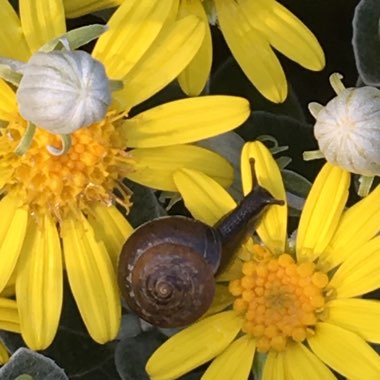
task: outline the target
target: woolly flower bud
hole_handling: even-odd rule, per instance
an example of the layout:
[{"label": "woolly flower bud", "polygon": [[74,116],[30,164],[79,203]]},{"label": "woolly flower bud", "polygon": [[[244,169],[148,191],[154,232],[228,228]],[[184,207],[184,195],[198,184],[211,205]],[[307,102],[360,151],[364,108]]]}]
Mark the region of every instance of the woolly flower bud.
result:
[{"label": "woolly flower bud", "polygon": [[23,71],[23,75],[16,94],[20,113],[24,118],[39,127],[55,134],[69,134],[80,128],[88,126],[100,120],[104,117],[111,102],[111,95],[109,82],[102,64],[94,59],[87,53],[83,51],[55,51],[47,53],[37,52],[31,58]]},{"label": "woolly flower bud", "polygon": [[334,74],[330,81],[338,95],[324,107],[316,103],[311,103],[309,107],[316,120],[314,131],[320,149],[327,161],[351,172],[365,176],[380,176],[380,90],[368,86],[360,88],[345,88],[340,81],[341,76]]}]

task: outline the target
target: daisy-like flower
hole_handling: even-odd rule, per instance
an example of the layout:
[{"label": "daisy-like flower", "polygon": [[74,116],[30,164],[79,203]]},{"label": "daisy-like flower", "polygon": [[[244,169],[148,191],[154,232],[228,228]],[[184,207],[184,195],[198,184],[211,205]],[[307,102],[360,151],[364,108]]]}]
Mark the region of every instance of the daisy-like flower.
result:
[{"label": "daisy-like flower", "polygon": [[[34,349],[43,349],[51,343],[56,333],[61,311],[63,295],[63,272],[65,268],[74,298],[89,333],[96,342],[103,343],[114,338],[119,330],[121,307],[115,272],[116,263],[122,244],[132,229],[116,204],[126,211],[130,206],[130,195],[122,181],[124,177],[154,188],[172,191],[176,189],[172,176],[173,171],[181,167],[203,170],[226,186],[232,181],[232,168],[224,159],[213,153],[188,143],[224,132],[237,126],[248,117],[249,108],[247,100],[231,97],[208,97],[176,101],[146,111],[129,118],[130,109],[151,96],[175,78],[194,56],[204,36],[204,25],[192,15],[164,28],[164,21],[175,3],[171,0],[161,1],[144,0],[128,2],[119,7],[107,25],[108,30],[99,38],[92,53],[50,50],[60,44],[68,50],[75,48],[83,37],[80,33],[66,33],[64,8],[61,0],[20,0],[20,19],[8,1],[2,1],[0,16],[0,53],[2,57],[1,74],[14,84],[23,76],[16,94],[13,86],[0,79],[0,118],[3,122],[0,132],[0,216],[0,292],[14,279],[22,335],[28,346]],[[72,108],[77,103],[94,105],[88,95],[99,83],[91,81],[91,68],[102,66],[107,80],[120,82],[124,86],[114,93],[102,116],[86,125],[77,124],[74,131],[62,122],[81,119]],[[60,139],[54,131],[54,121],[64,129]],[[19,143],[27,128],[28,144]],[[63,60],[67,61],[68,72],[60,69]],[[36,119],[49,126],[40,128]],[[34,129],[34,137],[29,139],[30,129]],[[67,116],[60,114],[63,105]],[[95,100],[102,100],[102,91]],[[108,99],[108,91],[103,98]]]},{"label": "daisy-like flower", "polygon": [[[11,332],[20,333],[20,327],[19,318],[16,301],[0,296],[0,330],[10,331]],[[4,364],[9,359],[9,354],[6,348],[0,340],[0,365]]]},{"label": "daisy-like flower", "polygon": [[[260,357],[263,380],[283,379],[302,380],[336,379],[331,369],[350,379],[380,379],[380,358],[367,342],[380,343],[379,317],[380,304],[377,300],[362,299],[361,295],[380,287],[380,239],[377,235],[380,217],[380,187],[349,209],[344,209],[348,194],[350,173],[327,163],[319,173],[309,193],[301,217],[295,242],[287,237],[287,207],[271,206],[257,228],[258,237],[251,237],[238,253],[238,258],[226,272],[220,274],[219,281],[228,281],[229,297],[226,285],[220,283],[217,300],[211,310],[213,314],[176,334],[156,350],[147,363],[147,371],[153,380],[174,379],[204,363],[212,361],[201,379],[228,379],[243,380],[248,378],[256,355]],[[206,222],[212,224],[235,206],[234,202],[227,192],[204,174],[189,170],[180,170],[175,175],[175,181],[192,213]],[[269,151],[259,142],[245,144],[242,154],[242,168],[243,188],[246,194],[252,186],[249,158],[253,156],[259,183],[279,199],[285,199],[285,192],[279,169]],[[222,312],[229,302],[231,307]]]},{"label": "daisy-like flower", "polygon": [[[226,41],[234,57],[247,77],[263,96],[276,103],[283,102],[287,96],[287,81],[283,70],[273,48],[304,67],[316,71],[324,68],[325,60],[323,52],[317,40],[311,31],[295,16],[277,1],[271,0],[177,0],[178,11],[176,17],[179,19],[190,14],[195,15],[204,20],[206,24],[217,22]],[[209,76],[212,62],[212,44],[210,28],[207,28],[205,37],[196,55],[179,77],[179,82],[183,90],[190,95],[198,95],[203,89]],[[74,17],[103,8],[121,4],[125,0],[108,0],[102,1],[88,0],[81,2],[73,0],[63,0],[69,16]]]}]

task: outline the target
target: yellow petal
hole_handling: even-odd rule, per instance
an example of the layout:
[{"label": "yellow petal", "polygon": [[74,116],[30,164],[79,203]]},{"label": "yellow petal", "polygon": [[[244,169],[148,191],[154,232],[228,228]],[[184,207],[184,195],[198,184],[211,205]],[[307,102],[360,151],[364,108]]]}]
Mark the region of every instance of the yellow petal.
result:
[{"label": "yellow petal", "polygon": [[51,217],[45,215],[38,225],[31,220],[17,267],[16,288],[16,294],[19,310],[22,335],[28,347],[34,350],[39,350],[47,348],[53,340],[57,331],[61,312],[63,296],[63,273],[60,240],[55,222]]},{"label": "yellow petal", "polygon": [[20,324],[18,311],[17,304],[15,300],[1,297],[0,300],[0,329],[13,332],[20,333]]},{"label": "yellow petal", "polygon": [[[242,181],[244,194],[247,194],[252,188],[252,171],[249,159],[254,157],[255,163],[255,171],[259,184],[266,189],[277,199],[286,201],[286,197],[284,185],[282,179],[281,173],[277,164],[270,152],[260,141],[250,143],[246,143],[243,148],[241,155],[241,161]],[[282,206],[276,205],[270,207],[265,213],[257,227],[257,232],[264,243],[272,252],[277,253],[284,252],[287,239],[287,206],[286,203]]]},{"label": "yellow petal", "polygon": [[13,298],[15,295],[15,290],[16,274],[17,270],[15,270],[12,274],[5,288],[0,292],[0,296],[4,297],[8,297]]},{"label": "yellow petal", "polygon": [[264,364],[264,367],[262,376],[262,380],[287,380],[285,369],[284,355],[280,351],[280,353],[274,351],[270,351],[268,354]]},{"label": "yellow petal", "polygon": [[175,172],[173,178],[177,188],[184,200],[186,206],[194,218],[212,226],[218,222],[221,218],[236,207],[236,203],[226,190],[214,180],[201,172],[188,169],[182,169]]},{"label": "yellow petal", "polygon": [[205,26],[203,22],[194,16],[188,16],[164,28],[151,47],[142,58],[123,79],[124,83],[124,89],[114,94],[126,108],[129,109],[147,99],[156,93],[177,77],[182,70],[187,66],[198,50],[204,37],[205,31]]},{"label": "yellow petal", "polygon": [[275,1],[260,0],[258,1],[248,1],[240,2],[240,6],[250,20],[252,25],[260,31],[274,48],[289,58],[297,62],[301,65],[312,70],[321,70],[325,64],[324,54],[322,48],[313,34],[301,21],[282,5]]},{"label": "yellow petal", "polygon": [[[170,11],[165,23],[166,27],[167,25],[175,23],[175,22],[177,18],[178,10],[179,6],[179,2],[183,0],[174,0]],[[165,32],[165,26],[162,31],[164,34]],[[159,37],[160,39],[160,36]]]},{"label": "yellow petal", "polygon": [[240,250],[236,250],[228,261],[223,263],[223,267],[220,272],[217,273],[216,280],[218,282],[227,282],[241,278],[242,272],[243,258],[240,256],[243,250],[246,254],[250,255],[243,245]]},{"label": "yellow petal", "polygon": [[161,1],[157,0],[130,0],[124,2],[115,12],[108,23],[109,30],[99,38],[92,53],[93,57],[99,60],[105,65],[108,76],[114,79],[122,79],[136,64],[151,45],[159,33],[168,15],[174,0]]},{"label": "yellow petal", "polygon": [[[8,284],[1,293],[1,296],[8,297],[13,297],[15,294],[15,283],[9,283],[12,281],[10,280]],[[13,276],[10,278],[15,277],[14,273]]]},{"label": "yellow petal", "polygon": [[336,231],[327,248],[320,258],[325,268],[330,269],[339,264],[355,253],[356,250],[378,233],[380,216],[380,185],[374,191],[343,213],[341,220]]},{"label": "yellow petal", "polygon": [[376,289],[380,288],[380,237],[376,237],[359,248],[341,265],[331,279],[329,286],[335,289],[337,296],[346,298],[361,295]]},{"label": "yellow petal", "polygon": [[318,323],[316,330],[316,334],[307,340],[313,352],[324,362],[333,369],[344,376],[353,380],[372,379],[380,379],[380,359],[377,353],[361,338],[356,334],[345,329],[328,323]]},{"label": "yellow petal", "polygon": [[15,93],[11,88],[4,80],[0,79],[0,120],[10,121],[16,119],[18,110]]},{"label": "yellow petal", "polygon": [[203,318],[216,314],[224,310],[229,306],[233,304],[235,297],[231,295],[231,294],[228,289],[228,286],[223,284],[216,284],[215,289],[215,295],[213,301],[211,305],[207,311],[202,317]]},{"label": "yellow petal", "polygon": [[69,216],[62,221],[62,234],[65,263],[70,286],[79,310],[85,324],[92,338],[97,342],[102,344],[115,338],[119,329],[121,314],[121,309],[115,273],[109,256],[103,243],[95,238],[94,231],[84,216],[81,215]]},{"label": "yellow petal", "polygon": [[336,378],[327,366],[303,344],[295,343],[287,346],[286,350],[283,353],[285,363],[286,371],[291,379],[324,380],[335,380]]},{"label": "yellow petal", "polygon": [[330,241],[335,232],[340,220],[342,212],[348,197],[348,191],[350,183],[350,174],[346,171],[340,168],[327,163],[323,167],[315,180],[306,200],[301,216],[297,233],[296,250],[298,259],[301,260],[307,259],[312,260],[320,256]]},{"label": "yellow petal", "polygon": [[123,214],[114,206],[107,207],[96,205],[92,210],[92,212],[89,216],[89,221],[94,231],[96,238],[104,243],[115,269],[116,269],[119,255],[122,247],[125,241],[133,231],[133,227],[128,222]]},{"label": "yellow petal", "polygon": [[27,44],[22,30],[20,21],[14,9],[8,0],[0,0],[0,24],[2,29],[0,35],[0,56],[21,60],[25,62],[29,59],[31,53]]},{"label": "yellow petal", "polygon": [[9,354],[6,348],[2,342],[0,340],[0,365],[4,364],[8,361],[9,357]]},{"label": "yellow petal", "polygon": [[220,0],[215,0],[219,23],[224,37],[233,55],[248,78],[263,95],[270,100],[277,103],[282,102],[287,98],[287,84],[284,72],[278,59],[272,50],[267,39],[259,30],[255,28],[249,17],[245,14],[240,2]]},{"label": "yellow petal", "polygon": [[79,17],[88,14],[92,13],[96,11],[108,8],[115,7],[123,3],[123,0],[80,0],[82,1],[74,0],[63,0],[65,11],[66,17],[71,18]]},{"label": "yellow petal", "polygon": [[129,152],[135,163],[132,171],[128,173],[127,177],[132,180],[143,185],[161,190],[172,191],[178,191],[174,182],[173,177],[174,172],[182,168],[186,168],[200,171],[211,177],[224,187],[231,185],[233,178],[233,168],[224,158],[213,152],[197,146],[187,145],[177,145],[160,148],[140,149],[135,149]]},{"label": "yellow petal", "polygon": [[367,341],[375,343],[380,343],[380,327],[379,323],[380,317],[380,301],[359,299],[336,299],[329,302],[326,306],[328,314],[328,322],[339,326],[356,333]]},{"label": "yellow petal", "polygon": [[125,121],[123,125],[123,130],[124,138],[129,147],[147,148],[165,146],[188,143],[215,136],[233,129],[237,127],[247,119],[250,113],[249,104],[247,100],[243,98],[231,96],[206,96],[194,98],[174,101],[153,108]]},{"label": "yellow petal", "polygon": [[8,195],[3,198],[0,202],[0,213],[1,217],[0,230],[0,292],[4,289],[10,278],[16,265],[23,243],[26,232],[28,217],[28,212],[23,208],[19,208],[19,201]]},{"label": "yellow petal", "polygon": [[211,32],[208,23],[208,18],[203,6],[199,0],[183,0],[180,2],[179,13],[179,18],[189,14],[193,14],[200,18],[205,23],[205,36],[201,45],[198,51],[187,67],[181,73],[178,78],[179,83],[182,89],[187,95],[194,96],[199,95],[205,86],[210,74],[212,59],[212,47]]},{"label": "yellow petal", "polygon": [[187,328],[172,337],[157,349],[150,358],[146,367],[146,371],[152,380],[160,380],[176,378],[205,363],[213,358],[223,351],[231,342],[235,337],[241,328],[242,320],[232,311],[227,311],[202,320]]},{"label": "yellow petal", "polygon": [[202,380],[217,380],[224,379],[235,380],[248,379],[253,362],[256,347],[255,340],[245,334],[228,346],[217,358],[213,360],[211,364],[202,377]]},{"label": "yellow petal", "polygon": [[66,31],[64,8],[63,7],[62,0],[53,0],[49,1],[43,0],[20,0],[19,4],[22,27],[28,44],[31,51],[34,52],[47,42],[65,33]]}]

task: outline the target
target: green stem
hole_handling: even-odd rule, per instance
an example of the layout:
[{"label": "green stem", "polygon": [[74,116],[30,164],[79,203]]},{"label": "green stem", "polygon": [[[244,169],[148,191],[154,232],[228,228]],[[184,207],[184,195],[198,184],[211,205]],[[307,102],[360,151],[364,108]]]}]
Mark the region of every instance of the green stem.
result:
[{"label": "green stem", "polygon": [[343,91],[346,89],[342,81],[341,80],[343,77],[343,75],[339,73],[334,73],[332,74],[331,74],[329,79],[332,87],[336,94],[338,95]]},{"label": "green stem", "polygon": [[33,123],[29,122],[28,122],[26,130],[15,150],[15,154],[22,155],[27,151],[30,146],[32,142],[36,127]]},{"label": "green stem", "polygon": [[315,150],[313,151],[305,151],[303,154],[303,158],[305,161],[309,161],[311,160],[324,158],[324,157],[323,153],[319,150]]},{"label": "green stem", "polygon": [[319,113],[324,107],[320,104],[316,102],[312,102],[308,104],[308,108],[310,112],[316,120]]},{"label": "green stem", "polygon": [[371,188],[374,178],[374,176],[361,176],[359,180],[360,185],[359,186],[358,190],[358,194],[360,197],[364,197],[367,196]]},{"label": "green stem", "polygon": [[71,146],[71,136],[68,134],[62,134],[58,136],[60,136],[62,143],[62,147],[61,149],[57,149],[57,148],[51,145],[47,145],[47,149],[49,152],[50,153],[55,156],[60,156],[66,153],[67,153]]}]

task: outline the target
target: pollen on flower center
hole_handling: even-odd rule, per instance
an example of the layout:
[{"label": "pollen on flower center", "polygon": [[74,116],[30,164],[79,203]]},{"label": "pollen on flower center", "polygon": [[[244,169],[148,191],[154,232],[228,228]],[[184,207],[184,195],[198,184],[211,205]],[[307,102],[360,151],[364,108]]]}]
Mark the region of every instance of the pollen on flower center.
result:
[{"label": "pollen on flower center", "polygon": [[[284,253],[277,257],[273,257],[269,254],[261,261],[249,261],[244,263],[242,268],[243,276],[239,279],[230,282],[229,289],[232,294],[237,297],[234,303],[234,310],[244,316],[243,331],[255,337],[257,342],[257,349],[262,352],[266,352],[270,350],[281,351],[285,349],[286,345],[290,340],[302,342],[313,332],[313,328],[322,313],[325,303],[324,290],[328,283],[328,276],[324,273],[316,270],[314,263],[306,262],[299,264],[288,254]],[[255,246],[254,248],[267,251],[263,247]]]},{"label": "pollen on flower center", "polygon": [[[129,208],[129,196],[121,181],[126,174],[131,159],[120,144],[120,138],[117,126],[123,116],[113,111],[109,111],[103,120],[88,127],[80,129],[72,134],[72,146],[68,152],[60,156],[55,156],[49,153],[45,146],[50,145],[60,148],[61,141],[58,136],[41,129],[37,128],[31,147],[25,154],[20,156],[14,153],[14,148],[25,130],[25,121],[20,118],[16,118],[3,129],[0,138],[0,145],[2,149],[2,168],[8,168],[0,173],[0,183],[3,191],[15,193],[22,199],[32,212],[49,212],[59,220],[66,212],[78,209],[85,210],[93,202],[100,202],[108,205],[116,201],[120,203],[125,207]],[[112,193],[115,187],[118,191],[118,196]]]}]

